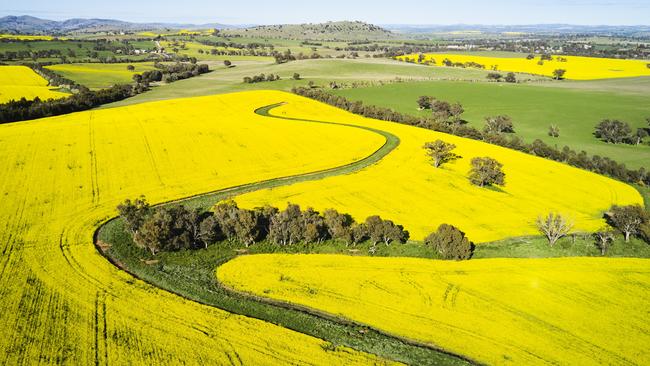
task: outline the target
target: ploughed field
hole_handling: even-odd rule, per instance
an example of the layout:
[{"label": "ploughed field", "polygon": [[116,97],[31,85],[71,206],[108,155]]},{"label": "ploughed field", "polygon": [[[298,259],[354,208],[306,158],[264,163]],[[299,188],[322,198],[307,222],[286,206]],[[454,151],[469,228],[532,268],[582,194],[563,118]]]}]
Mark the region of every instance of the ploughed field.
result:
[{"label": "ploughed field", "polygon": [[454,64],[459,63],[463,64],[472,63],[482,65],[488,70],[503,72],[517,72],[554,77],[553,72],[558,69],[566,70],[564,78],[576,80],[587,80],[630,77],[650,76],[650,61],[571,56],[552,55],[552,60],[541,60],[541,56],[537,55],[531,60],[523,56],[518,58],[512,57],[502,57],[476,56],[464,54],[446,54],[433,53],[425,55],[421,61],[418,54],[401,56],[397,58],[404,61],[408,60],[436,66],[445,66],[444,61],[448,60]]},{"label": "ploughed field", "polygon": [[218,280],[235,290],[308,307],[362,323],[392,334],[431,344],[482,363],[497,365],[541,365],[546,364],[579,365],[613,364],[620,365],[642,365],[650,363],[650,353],[647,348],[650,338],[647,304],[650,300],[650,260],[644,259],[579,258],[533,259],[483,259],[458,262],[409,258],[383,258],[324,255],[261,254],[239,257],[217,268]]},{"label": "ploughed field", "polygon": [[30,121],[0,125],[0,247],[0,300],[2,336],[0,340],[0,364],[64,363],[71,364],[324,364],[363,364],[383,362],[375,357],[342,347],[328,347],[326,342],[265,322],[233,314],[181,298],[135,279],[108,262],[93,246],[93,232],[102,222],[115,215],[116,204],[144,193],[152,203],[158,203],[237,185],[344,165],[370,155],[386,142],[383,137],[372,132],[332,125],[300,123],[259,116],[253,112],[256,108],[276,103],[297,101],[298,97],[276,92],[257,92],[176,100],[79,113]]},{"label": "ploughed field", "polygon": [[37,97],[42,100],[63,98],[70,95],[53,89],[53,87],[48,86],[48,81],[39,75],[30,68],[25,66],[0,66],[0,104],[8,102],[12,100],[19,100],[23,98],[31,101]]}]

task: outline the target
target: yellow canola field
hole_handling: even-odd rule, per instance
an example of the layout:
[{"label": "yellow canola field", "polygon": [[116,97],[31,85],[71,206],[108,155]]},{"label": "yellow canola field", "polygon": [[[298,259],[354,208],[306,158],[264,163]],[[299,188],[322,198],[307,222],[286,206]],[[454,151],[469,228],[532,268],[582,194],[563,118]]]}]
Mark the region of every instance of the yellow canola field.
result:
[{"label": "yellow canola field", "polygon": [[0,34],[0,39],[24,40],[41,40],[48,41],[56,39],[60,40],[64,40],[67,38],[61,37],[55,37],[47,35],[24,35],[4,34]]},{"label": "yellow canola field", "polygon": [[[399,137],[401,142],[397,149],[372,166],[353,174],[252,192],[235,198],[241,207],[251,208],[268,204],[283,208],[288,201],[319,210],[333,208],[350,214],[359,222],[374,213],[403,225],[411,234],[412,239],[421,240],[443,223],[455,225],[467,233],[473,242],[484,242],[515,236],[537,234],[534,223],[538,215],[553,211],[572,217],[577,231],[593,231],[603,226],[602,213],[613,204],[643,203],[642,197],[633,187],[614,180],[562,164],[486,143],[395,123],[366,119],[323,104],[316,106],[311,101],[302,100],[271,110],[271,114],[290,117],[343,122],[387,131]],[[506,187],[496,189],[482,188],[470,184],[467,178],[471,159],[478,156],[490,156],[504,164]],[[453,151],[463,157],[437,169],[432,166],[422,147],[424,143],[438,139],[452,143],[458,147]]]},{"label": "yellow canola field", "polygon": [[9,102],[11,100],[18,100],[24,97],[29,101],[37,97],[43,100],[50,99],[56,99],[68,96],[69,94],[52,90],[48,85],[48,81],[26,66],[0,66],[0,104]]},{"label": "yellow canola field", "polygon": [[325,342],[269,323],[233,314],[183,299],[135,279],[108,262],[93,247],[93,232],[101,222],[116,214],[115,206],[126,198],[145,194],[152,204],[236,185],[342,165],[369,155],[384,143],[384,138],[370,132],[346,127],[286,121],[255,115],[252,111],[261,106],[298,99],[293,96],[278,92],[250,92],[236,94],[164,101],[117,108],[83,112],[31,121],[0,125],[0,303],[0,363],[10,365],[28,364],[113,365],[240,364],[254,365],[279,364],[370,364],[382,361],[372,356],[341,347],[326,351]]},{"label": "yellow canola field", "polygon": [[[563,69],[567,71],[563,78],[569,79],[580,80],[650,76],[650,61],[571,56],[553,55],[553,61],[543,61],[542,65],[538,64],[541,55],[529,60],[524,57],[516,58],[507,58],[451,54],[426,54],[423,63],[430,63],[435,60],[435,66],[443,66],[443,60],[448,59],[454,63],[458,62],[463,63],[474,62],[485,66],[486,70],[491,70],[495,69],[499,71],[524,73],[547,76],[553,76],[553,71],[557,69]],[[407,58],[418,61],[419,53],[397,57],[403,61]],[[565,62],[558,61],[558,57],[565,58]]]},{"label": "yellow canola field", "polygon": [[393,334],[428,343],[484,363],[494,365],[650,365],[650,323],[647,306],[650,301],[650,259],[577,258],[547,259],[486,259],[461,262],[406,258],[380,258],[331,255],[273,255],[241,256],[217,268],[218,280],[236,290],[306,306],[360,322]]}]

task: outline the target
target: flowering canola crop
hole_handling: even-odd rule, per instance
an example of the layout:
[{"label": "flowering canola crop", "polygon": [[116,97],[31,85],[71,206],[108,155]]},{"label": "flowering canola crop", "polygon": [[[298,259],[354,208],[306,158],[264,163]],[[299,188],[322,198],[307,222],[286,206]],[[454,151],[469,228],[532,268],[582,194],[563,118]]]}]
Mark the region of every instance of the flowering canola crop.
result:
[{"label": "flowering canola crop", "polygon": [[[288,201],[322,211],[330,207],[348,213],[360,221],[371,215],[377,214],[403,225],[411,234],[412,239],[421,240],[443,223],[455,225],[465,232],[473,242],[484,242],[515,236],[537,234],[534,223],[537,217],[552,211],[564,214],[575,221],[575,231],[594,231],[603,225],[603,212],[615,204],[643,203],[642,197],[633,187],[617,181],[566,165],[490,144],[424,129],[388,122],[366,119],[323,104],[314,105],[312,101],[302,99],[272,110],[271,114],[289,117],[343,122],[387,131],[399,137],[402,142],[395,150],[376,164],[356,173],[248,193],[235,198],[241,207],[251,208],[268,204],[282,208]],[[497,189],[483,188],[470,184],[467,175],[472,157],[493,157],[504,165],[506,186]],[[462,157],[439,168],[432,166],[422,147],[426,142],[439,139],[457,145],[454,152]]]},{"label": "flowering canola crop", "polygon": [[11,100],[19,100],[23,97],[30,101],[38,96],[41,100],[51,99],[57,99],[69,96],[69,94],[52,90],[48,85],[48,81],[39,75],[30,68],[25,66],[0,66],[0,104],[9,102]]},{"label": "flowering canola crop", "polygon": [[241,256],[217,268],[218,279],[230,288],[313,308],[369,325],[387,332],[434,345],[484,363],[498,365],[606,365],[650,365],[650,323],[646,306],[650,301],[650,259],[574,258],[542,259],[485,259],[460,262],[407,258],[380,258],[333,255],[271,255]]},{"label": "flowering canola crop", "polygon": [[[485,66],[485,70],[492,70],[510,72],[516,72],[548,76],[553,76],[553,71],[559,69],[567,70],[563,78],[578,80],[586,80],[646,76],[650,76],[650,61],[602,58],[575,56],[563,56],[553,55],[551,61],[547,60],[541,61],[541,55],[529,60],[525,57],[507,58],[451,54],[425,54],[422,63],[443,66],[443,62],[446,58],[453,63],[465,63],[472,62]],[[397,57],[401,60],[408,59],[418,61],[419,53]]]},{"label": "flowering canola crop", "polygon": [[121,201],[144,193],[152,204],[246,183],[339,166],[366,157],[385,143],[383,137],[368,131],[339,126],[280,120],[254,114],[255,108],[281,102],[294,102],[298,97],[278,92],[251,92],[236,94],[164,101],[117,108],[83,112],[31,121],[0,125],[0,310],[0,363],[11,365],[43,363],[80,365],[195,364],[365,364],[383,362],[375,357],[342,347],[327,348],[324,341],[265,322],[233,314],[184,299],[135,279],[108,262],[93,246],[93,232],[101,222],[116,214],[115,207]]}]

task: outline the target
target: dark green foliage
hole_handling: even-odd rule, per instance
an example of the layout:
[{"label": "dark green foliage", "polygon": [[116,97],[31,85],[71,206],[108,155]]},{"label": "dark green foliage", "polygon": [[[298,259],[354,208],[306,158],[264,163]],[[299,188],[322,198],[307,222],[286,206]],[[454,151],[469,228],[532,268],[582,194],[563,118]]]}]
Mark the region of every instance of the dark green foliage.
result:
[{"label": "dark green foliage", "polygon": [[499,116],[486,117],[485,119],[486,123],[484,129],[485,134],[499,133],[514,133],[514,129],[511,116],[506,115],[497,115]]},{"label": "dark green foliage", "polygon": [[515,83],[517,82],[515,73],[509,72],[506,76],[504,80],[509,83]]},{"label": "dark green foliage", "polygon": [[564,69],[557,69],[553,71],[553,77],[554,79],[559,80],[563,79],[565,74],[566,74],[566,70]]},{"label": "dark green foliage", "polygon": [[294,73],[292,77],[294,81],[295,80],[300,80],[301,78],[300,74],[298,73]]},{"label": "dark green foliage", "polygon": [[503,76],[499,73],[495,72],[489,72],[486,77],[488,80],[495,81],[497,82],[501,80]]},{"label": "dark green foliage", "polygon": [[625,142],[630,140],[632,132],[631,128],[628,123],[622,121],[616,120],[605,119],[598,124],[595,129],[594,135],[598,138],[608,143],[612,143],[616,144]]},{"label": "dark green foliage", "polygon": [[471,258],[473,251],[473,245],[462,231],[451,225],[445,224],[441,224],[437,230],[426,237],[424,243],[436,250],[443,259],[454,260],[465,260]]},{"label": "dark green foliage", "polygon": [[432,108],[432,104],[435,99],[435,98],[428,96],[420,96],[417,101],[417,103],[419,108],[424,110],[428,110]]},{"label": "dark green foliage", "polygon": [[380,216],[375,215],[368,217],[365,221],[365,229],[367,230],[367,234],[371,242],[375,245],[379,242],[384,242],[384,244],[388,245],[392,242],[405,243],[409,237],[409,233],[400,225],[396,225],[390,220],[383,220]]},{"label": "dark green foliage", "polygon": [[642,235],[642,230],[650,221],[650,215],[643,207],[639,205],[620,206],[614,205],[605,216],[611,226],[619,230],[624,236],[626,242],[629,242],[631,236]]},{"label": "dark green foliage", "polygon": [[243,78],[243,82],[246,83],[250,83],[269,82],[276,81],[281,79],[279,75],[271,74],[266,75],[264,74],[261,74],[250,77],[247,76]]},{"label": "dark green foliage", "polygon": [[471,160],[471,169],[469,175],[469,179],[471,183],[481,187],[493,185],[505,185],[505,174],[502,170],[503,165],[494,159],[489,157],[476,157]]},{"label": "dark green foliage", "polygon": [[147,217],[150,213],[150,207],[144,196],[142,196],[132,201],[130,199],[126,199],[123,203],[117,206],[117,209],[120,216],[125,222],[126,228],[134,235],[142,225]]},{"label": "dark green foliage", "polygon": [[438,168],[444,163],[445,163],[458,158],[459,156],[452,152],[456,147],[456,145],[442,141],[443,140],[435,140],[437,141],[429,142],[425,143],[424,148],[427,152],[427,154],[432,160],[434,167]]}]

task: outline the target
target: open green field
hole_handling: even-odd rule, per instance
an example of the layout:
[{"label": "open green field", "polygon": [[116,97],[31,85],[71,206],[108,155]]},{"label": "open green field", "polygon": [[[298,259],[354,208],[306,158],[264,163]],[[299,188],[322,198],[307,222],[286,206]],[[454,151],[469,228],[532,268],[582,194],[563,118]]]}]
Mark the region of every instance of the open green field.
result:
[{"label": "open green field", "polygon": [[[287,91],[296,86],[306,86],[310,81],[318,85],[328,85],[332,81],[342,84],[367,83],[374,85],[401,80],[484,80],[488,72],[484,70],[471,70],[451,68],[435,68],[385,59],[359,58],[361,59],[335,59],[303,60],[280,64],[269,61],[233,61],[235,67],[226,68],[221,61],[207,62],[214,71],[194,78],[179,81],[172,84],[156,88],[146,93],[107,106],[107,107],[125,105],[157,100],[250,90],[270,89]],[[261,73],[271,73],[280,75],[282,79],[278,81],[252,84],[244,84],[241,80],[246,76],[253,76]],[[301,80],[291,80],[294,73],[301,75]],[[531,80],[543,80],[532,75]]]},{"label": "open green field", "polygon": [[[650,168],[650,146],[615,145],[601,142],[592,135],[595,125],[604,118],[620,119],[629,123],[634,128],[647,126],[646,118],[650,117],[650,96],[646,95],[634,95],[618,91],[596,91],[579,89],[580,85],[588,85],[589,82],[576,82],[577,88],[560,88],[552,87],[563,83],[536,84],[476,83],[453,81],[430,81],[424,82],[403,83],[364,88],[337,90],[332,93],[370,104],[389,107],[401,112],[417,115],[428,115],[429,111],[418,111],[416,101],[419,96],[427,95],[451,102],[460,102],[465,109],[464,119],[477,128],[483,128],[485,117],[502,114],[510,115],[514,120],[515,133],[530,142],[537,138],[559,147],[568,146],[579,151],[584,150],[591,154],[606,156],[634,168],[643,167]],[[560,126],[560,138],[549,137],[547,133],[551,123]]]},{"label": "open green field", "polygon": [[[131,83],[133,75],[146,71],[155,69],[152,62],[144,63],[94,63],[72,64],[62,64],[47,66],[45,67],[63,76],[89,88],[93,89],[106,88],[116,84],[125,83]],[[127,65],[135,66],[133,71],[127,69]]]}]

